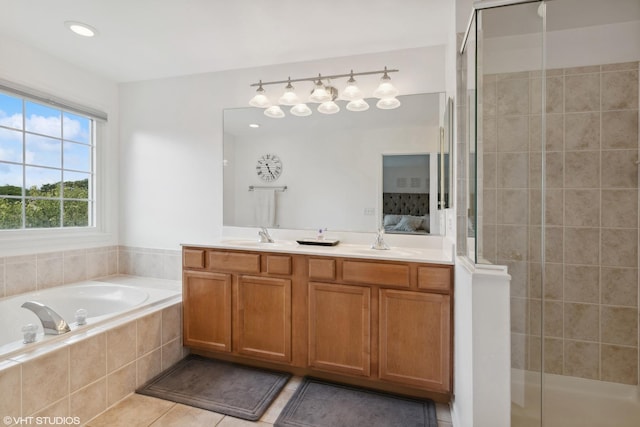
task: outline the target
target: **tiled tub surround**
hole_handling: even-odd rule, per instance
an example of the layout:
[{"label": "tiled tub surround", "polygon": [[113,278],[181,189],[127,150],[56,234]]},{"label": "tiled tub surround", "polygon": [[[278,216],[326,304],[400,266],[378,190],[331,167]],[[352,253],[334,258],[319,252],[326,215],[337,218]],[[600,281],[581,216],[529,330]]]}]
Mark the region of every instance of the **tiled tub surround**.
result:
[{"label": "tiled tub surround", "polygon": [[[119,318],[64,340],[0,361],[0,390],[4,391],[0,402],[0,415],[14,417],[80,417],[80,422],[84,423],[131,393],[139,386],[179,360],[186,354],[182,346],[181,299],[177,296],[158,305]],[[153,286],[152,280],[136,278],[119,278],[131,284],[143,286]],[[179,294],[179,282],[164,281],[160,286],[175,288]]]},{"label": "tiled tub surround", "polygon": [[[549,70],[547,74],[546,126],[545,275],[544,316],[545,372],[627,384],[638,384],[638,164],[638,62]],[[541,75],[539,71],[483,76],[483,169],[482,256],[492,262],[508,265],[512,280],[512,366],[517,369],[539,370],[541,337],[540,318],[542,300],[540,255],[541,233]]]},{"label": "tiled tub surround", "polygon": [[119,274],[124,274],[170,280],[181,280],[181,250],[161,250],[137,248],[122,246],[108,246],[95,248],[67,251],[54,252],[0,258],[0,298],[71,283]]}]

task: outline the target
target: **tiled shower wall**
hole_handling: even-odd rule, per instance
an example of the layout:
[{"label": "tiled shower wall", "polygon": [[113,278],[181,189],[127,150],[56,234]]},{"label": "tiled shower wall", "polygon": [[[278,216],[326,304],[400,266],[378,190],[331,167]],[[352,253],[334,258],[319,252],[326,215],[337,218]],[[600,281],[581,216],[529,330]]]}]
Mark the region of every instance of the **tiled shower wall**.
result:
[{"label": "tiled shower wall", "polygon": [[629,384],[638,383],[638,62],[551,70],[547,70],[545,206],[545,281],[544,300],[541,293],[541,140],[541,73],[537,71],[483,76],[482,179],[483,188],[482,235],[482,257],[494,263],[508,265],[512,280],[511,297],[512,367],[539,371],[541,338],[540,313],[544,303],[545,372]]},{"label": "tiled shower wall", "polygon": [[66,284],[118,274],[125,274],[171,280],[181,280],[181,255],[179,250],[160,250],[128,247],[122,246],[110,246],[95,248],[69,251],[53,252],[22,256],[0,258],[0,298],[4,297]]}]

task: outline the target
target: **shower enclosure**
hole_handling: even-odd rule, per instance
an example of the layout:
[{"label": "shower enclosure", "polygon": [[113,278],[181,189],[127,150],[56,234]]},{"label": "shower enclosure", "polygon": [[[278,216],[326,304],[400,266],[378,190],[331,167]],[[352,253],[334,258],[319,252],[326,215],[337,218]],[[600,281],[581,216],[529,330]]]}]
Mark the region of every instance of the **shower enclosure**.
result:
[{"label": "shower enclosure", "polygon": [[458,251],[479,263],[507,265],[511,280],[511,316],[512,426],[640,426],[640,404],[638,388],[638,239],[638,117],[640,41],[640,0],[574,0],[476,2],[467,33],[461,36],[458,62],[457,143],[458,175]]}]

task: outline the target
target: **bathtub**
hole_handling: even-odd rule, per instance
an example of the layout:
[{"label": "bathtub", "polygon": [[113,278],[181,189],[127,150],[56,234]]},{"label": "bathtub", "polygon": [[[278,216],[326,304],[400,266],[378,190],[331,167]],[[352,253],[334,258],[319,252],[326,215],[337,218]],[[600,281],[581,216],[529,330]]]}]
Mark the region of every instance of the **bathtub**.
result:
[{"label": "bathtub", "polygon": [[[11,358],[49,344],[70,339],[74,336],[102,326],[115,319],[164,303],[179,301],[181,293],[178,287],[162,283],[158,286],[153,280],[148,282],[149,287],[141,286],[136,282],[124,277],[114,277],[98,281],[86,281],[18,295],[0,299],[0,360]],[[64,318],[71,328],[70,332],[59,335],[45,335],[39,318],[31,311],[20,306],[27,301],[35,301],[45,304]],[[28,324],[38,325],[36,342],[27,344],[23,342],[22,327]],[[75,319],[77,309],[85,309],[87,313],[86,325],[78,325]]]}]

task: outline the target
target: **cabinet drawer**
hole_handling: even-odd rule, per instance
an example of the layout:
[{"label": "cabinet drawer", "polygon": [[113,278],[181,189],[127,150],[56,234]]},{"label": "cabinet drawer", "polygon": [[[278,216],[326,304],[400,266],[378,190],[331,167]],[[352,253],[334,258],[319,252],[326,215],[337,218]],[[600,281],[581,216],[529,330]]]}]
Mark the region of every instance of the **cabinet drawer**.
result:
[{"label": "cabinet drawer", "polygon": [[243,272],[250,273],[260,273],[260,254],[242,253],[231,252],[209,251],[209,269]]},{"label": "cabinet drawer", "polygon": [[183,249],[183,266],[186,268],[205,268],[205,250],[201,249]]},{"label": "cabinet drawer", "polygon": [[291,275],[291,256],[266,255],[267,263],[266,267],[267,273],[272,274],[278,274]]},{"label": "cabinet drawer", "polygon": [[336,279],[336,261],[333,259],[309,259],[309,278],[317,280],[328,280],[332,281]]},{"label": "cabinet drawer", "polygon": [[355,283],[385,285],[389,285],[410,288],[410,269],[408,265],[399,264],[363,262],[345,260],[343,263],[343,270],[342,277],[344,281]]},{"label": "cabinet drawer", "polygon": [[450,292],[451,288],[451,268],[447,267],[438,267],[432,266],[426,267],[418,267],[418,288],[420,289],[440,291]]}]

